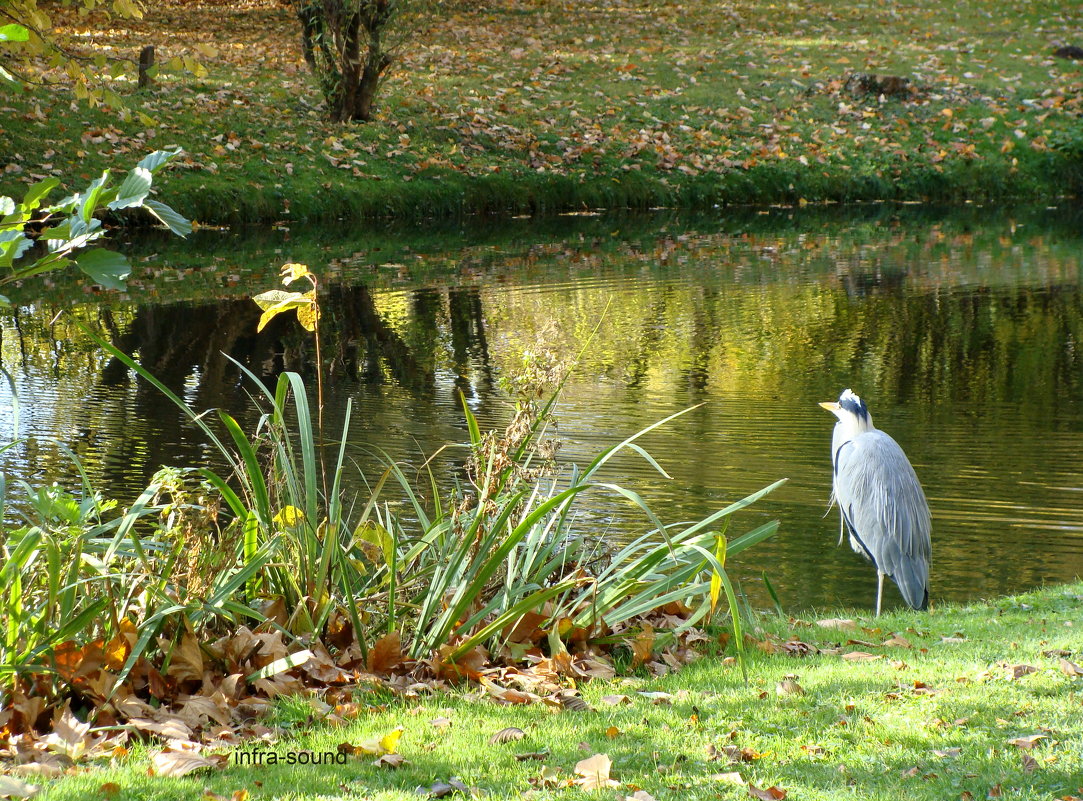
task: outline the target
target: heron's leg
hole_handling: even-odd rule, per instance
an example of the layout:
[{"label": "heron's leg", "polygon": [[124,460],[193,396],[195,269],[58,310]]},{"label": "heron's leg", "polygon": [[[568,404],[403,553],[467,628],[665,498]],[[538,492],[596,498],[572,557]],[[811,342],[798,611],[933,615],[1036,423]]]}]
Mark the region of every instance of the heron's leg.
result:
[{"label": "heron's leg", "polygon": [[878,581],[878,587],[876,607],[876,617],[880,617],[881,610],[882,594],[885,574],[881,571],[877,569]]}]

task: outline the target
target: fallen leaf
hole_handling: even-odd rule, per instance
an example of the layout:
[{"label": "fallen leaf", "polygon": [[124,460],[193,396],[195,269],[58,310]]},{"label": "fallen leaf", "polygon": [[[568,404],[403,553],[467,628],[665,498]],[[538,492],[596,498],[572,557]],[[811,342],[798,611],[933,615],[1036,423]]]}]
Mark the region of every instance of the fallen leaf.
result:
[{"label": "fallen leaf", "polygon": [[636,693],[639,695],[650,700],[652,704],[659,705],[671,705],[673,701],[674,696],[669,693],[658,691],[643,691]]},{"label": "fallen leaf", "polygon": [[619,736],[620,736],[621,732],[619,728],[615,726],[609,726],[605,731],[606,736],[610,739],[614,739]]},{"label": "fallen leaf", "polygon": [[1058,664],[1061,672],[1070,677],[1079,677],[1083,676],[1083,669],[1077,664],[1061,657]]},{"label": "fallen leaf", "polygon": [[842,655],[842,658],[848,661],[870,661],[882,659],[883,655],[875,655],[870,653],[858,651],[854,651]]},{"label": "fallen leaf", "polygon": [[633,639],[630,645],[633,655],[633,659],[631,667],[633,670],[651,659],[654,650],[655,636],[653,629],[649,624],[644,624],[642,632]]},{"label": "fallen leaf", "polygon": [[1015,680],[1022,678],[1024,676],[1038,672],[1037,668],[1033,666],[1022,664],[1011,666],[1012,675],[1012,679]]},{"label": "fallen leaf", "polygon": [[655,797],[643,790],[639,790],[632,794],[624,797],[623,801],[656,801]]},{"label": "fallen leaf", "polygon": [[631,704],[631,699],[629,696],[621,694],[614,695],[608,695],[601,697],[600,701],[601,703],[614,706]]},{"label": "fallen leaf", "polygon": [[795,695],[799,695],[803,696],[807,693],[802,686],[796,681],[792,679],[783,679],[776,684],[776,694],[780,696]]},{"label": "fallen leaf", "polygon": [[501,744],[521,740],[527,735],[522,729],[515,727],[506,727],[493,734],[489,739],[489,744]]},{"label": "fallen leaf", "polygon": [[550,756],[550,752],[546,749],[541,751],[524,753],[520,754],[515,754],[513,758],[517,761],[526,761],[530,760],[543,761]]},{"label": "fallen leaf", "polygon": [[575,766],[574,771],[580,778],[574,781],[588,792],[593,790],[619,786],[618,782],[614,781],[610,776],[612,761],[606,754],[598,754],[578,762]]},{"label": "fallen leaf", "polygon": [[168,748],[154,755],[152,762],[155,774],[160,776],[175,777],[181,777],[199,770],[221,767],[218,762],[192,750],[180,750]]},{"label": "fallen leaf", "polygon": [[1021,755],[1024,772],[1031,773],[1036,771],[1039,766],[1037,760],[1026,752]]},{"label": "fallen leaf", "polygon": [[37,794],[40,789],[38,786],[26,783],[14,777],[5,775],[0,775],[0,796],[12,798],[30,798]]},{"label": "fallen leaf", "polygon": [[437,782],[428,788],[427,795],[432,798],[441,798],[456,792],[462,793],[466,795],[470,795],[470,789],[460,780],[454,777],[446,782]]},{"label": "fallen leaf", "polygon": [[749,782],[748,787],[748,793],[751,797],[759,799],[763,801],[780,801],[787,797],[787,791],[775,786],[764,789],[759,789]]},{"label": "fallen leaf", "polygon": [[1048,738],[1046,734],[1035,734],[1028,736],[1015,738],[1008,741],[1009,744],[1013,745],[1022,750],[1031,750],[1037,745],[1040,740]]},{"label": "fallen leaf", "polygon": [[832,628],[848,630],[854,630],[858,628],[853,619],[832,618],[816,621],[816,625],[825,628]]},{"label": "fallen leaf", "polygon": [[452,721],[446,717],[439,717],[431,720],[429,722],[432,727],[442,731],[452,727]]},{"label": "fallen leaf", "polygon": [[378,767],[394,769],[398,768],[407,763],[407,761],[401,754],[395,753],[388,753],[378,758],[373,764]]},{"label": "fallen leaf", "polygon": [[376,641],[369,652],[367,663],[368,672],[376,674],[383,674],[388,672],[402,661],[401,642],[398,632],[391,632]]},{"label": "fallen leaf", "polygon": [[942,758],[958,758],[961,754],[961,747],[952,747],[945,749],[933,749],[932,752],[935,756]]},{"label": "fallen leaf", "polygon": [[727,772],[725,773],[712,774],[710,778],[718,782],[737,785],[744,785],[745,783],[739,772]]}]

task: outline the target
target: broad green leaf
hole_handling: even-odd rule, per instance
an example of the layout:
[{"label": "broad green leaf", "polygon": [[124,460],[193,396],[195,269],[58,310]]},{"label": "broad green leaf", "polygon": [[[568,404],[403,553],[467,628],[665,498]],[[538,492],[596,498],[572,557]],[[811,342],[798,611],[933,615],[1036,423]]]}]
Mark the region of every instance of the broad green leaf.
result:
[{"label": "broad green leaf", "polygon": [[121,254],[101,248],[96,248],[80,254],[76,260],[78,267],[98,284],[110,289],[121,290],[125,288],[124,280],[130,273],[131,269],[127,258]]},{"label": "broad green leaf", "polygon": [[110,170],[105,170],[100,177],[91,183],[85,191],[80,195],[81,201],[78,211],[78,215],[84,222],[89,223],[98,206],[101,195],[105,185],[109,178]]},{"label": "broad green leaf", "polygon": [[130,171],[118,189],[116,198],[106,205],[111,209],[123,209],[142,205],[152,185],[152,176],[149,170],[138,166]]},{"label": "broad green leaf", "polygon": [[25,211],[32,211],[36,210],[44,198],[60,184],[60,180],[55,177],[50,177],[32,185],[27,191],[23,199],[22,204]]},{"label": "broad green leaf", "polygon": [[0,25],[0,41],[17,41],[24,42],[29,40],[29,32],[27,28],[21,25],[15,24]]},{"label": "broad green leaf", "polygon": [[371,561],[378,562],[375,556],[380,555],[383,559],[384,563],[390,565],[392,561],[394,542],[392,535],[379,523],[369,520],[358,526],[354,532],[353,537],[354,541],[359,544]]},{"label": "broad green leaf", "polygon": [[137,165],[138,168],[146,169],[152,173],[157,172],[161,167],[168,163],[173,159],[183,153],[183,150],[179,149],[173,151],[161,150],[153,152],[142,159]]},{"label": "broad green leaf", "polygon": [[33,241],[26,237],[21,230],[0,231],[0,267],[11,267],[15,260],[21,257],[33,245]]},{"label": "broad green leaf", "polygon": [[144,201],[143,207],[147,209],[175,234],[184,237],[193,232],[192,224],[184,217],[169,206],[158,201],[148,199]]}]

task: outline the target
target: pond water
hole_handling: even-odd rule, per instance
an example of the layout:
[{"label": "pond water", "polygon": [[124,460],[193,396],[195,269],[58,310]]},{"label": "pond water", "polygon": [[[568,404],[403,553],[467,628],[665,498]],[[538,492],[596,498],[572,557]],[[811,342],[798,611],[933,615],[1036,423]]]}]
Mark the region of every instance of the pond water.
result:
[{"label": "pond water", "polygon": [[[731,536],[777,517],[781,532],[734,563],[734,572],[755,602],[766,603],[760,571],[766,572],[788,611],[840,604],[869,608],[875,596],[875,574],[846,545],[837,548],[838,512],[825,515],[830,487],[829,445],[834,418],[816,406],[850,386],[866,399],[876,423],[904,446],[925,488],[933,515],[932,603],[996,595],[1083,576],[1083,227],[1079,211],[936,210],[879,206],[844,210],[780,209],[696,218],[571,217],[436,230],[425,237],[393,230],[357,235],[336,231],[206,232],[187,245],[150,236],[128,243],[139,265],[129,295],[108,301],[74,280],[20,290],[28,299],[2,317],[2,358],[21,400],[18,433],[28,441],[0,456],[7,477],[76,485],[73,470],[52,437],[77,452],[95,488],[129,503],[160,464],[196,465],[213,456],[172,404],[99,352],[74,319],[130,350],[196,408],[226,408],[253,422],[245,386],[224,351],[268,377],[285,368],[312,371],[311,343],[294,323],[281,320],[257,337],[258,310],[246,296],[275,286],[278,266],[301,260],[323,275],[328,430],[339,431],[346,398],[354,399],[350,454],[373,476],[377,449],[414,466],[442,446],[467,439],[458,397],[462,391],[484,427],[506,425],[511,411],[501,380],[522,368],[524,353],[569,362],[581,355],[555,413],[561,460],[586,464],[599,450],[681,409],[696,408],[641,441],[673,478],[666,481],[638,456],[614,461],[604,477],[636,490],[666,522],[698,518],[784,476],[789,482],[732,521]],[[583,530],[619,541],[648,525],[626,502],[597,497],[580,513]],[[14,425],[10,386],[0,388],[0,424],[7,438]],[[437,473],[451,482],[463,452],[451,448],[437,459]],[[885,603],[901,603],[893,586]]]}]

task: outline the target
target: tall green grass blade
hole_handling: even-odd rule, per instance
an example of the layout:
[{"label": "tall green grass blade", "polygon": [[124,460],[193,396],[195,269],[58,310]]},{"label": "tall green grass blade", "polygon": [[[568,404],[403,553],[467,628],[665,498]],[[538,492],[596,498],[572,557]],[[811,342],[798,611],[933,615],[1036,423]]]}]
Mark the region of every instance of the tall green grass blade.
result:
[{"label": "tall green grass blade", "polygon": [[254,448],[234,418],[224,411],[220,411],[219,416],[231,436],[243,462],[248,486],[252,493],[255,506],[253,511],[257,514],[261,526],[270,528],[272,520],[269,492],[264,475]]},{"label": "tall green grass blade", "polygon": [[762,570],[761,573],[762,580],[775,608],[776,614],[780,617],[786,617],[778,595],[768,577],[766,570]]}]

